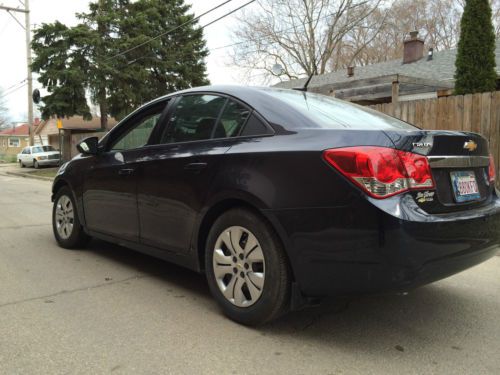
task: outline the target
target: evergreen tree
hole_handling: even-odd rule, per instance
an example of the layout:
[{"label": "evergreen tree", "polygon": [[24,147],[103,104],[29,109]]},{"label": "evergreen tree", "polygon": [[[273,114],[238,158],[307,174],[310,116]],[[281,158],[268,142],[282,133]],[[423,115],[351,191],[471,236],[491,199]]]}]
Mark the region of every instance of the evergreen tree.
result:
[{"label": "evergreen tree", "polygon": [[492,12],[489,0],[466,0],[461,22],[461,31],[457,55],[455,80],[456,78],[455,90],[456,94],[464,94],[493,91],[496,89],[496,81],[497,77],[495,69],[496,64],[495,59],[495,35],[492,20]]},{"label": "evergreen tree", "polygon": [[[121,118],[138,106],[159,96],[175,91],[208,83],[204,59],[208,54],[201,29],[193,22],[170,33],[168,31],[193,18],[189,5],[184,4],[184,0],[100,0],[89,4],[89,12],[77,15],[81,23],[74,27],[68,27],[58,22],[43,25],[35,31],[32,47],[36,55],[32,65],[33,71],[40,74],[39,80],[49,93],[43,98],[42,117],[47,118],[54,116],[65,117],[80,115],[91,118],[87,97],[100,108],[101,116],[101,127],[105,127],[108,114],[117,118]],[[138,48],[122,53],[142,43],[146,43]],[[167,33],[146,44],[152,38]]]}]

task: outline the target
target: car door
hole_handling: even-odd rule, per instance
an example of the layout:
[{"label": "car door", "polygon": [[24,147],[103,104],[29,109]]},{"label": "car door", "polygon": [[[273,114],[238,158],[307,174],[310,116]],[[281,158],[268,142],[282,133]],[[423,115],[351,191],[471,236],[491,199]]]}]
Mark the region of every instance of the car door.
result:
[{"label": "car door", "polygon": [[143,159],[143,152],[157,124],[162,121],[162,114],[166,106],[166,100],[145,108],[115,128],[106,140],[103,151],[95,157],[84,178],[84,184],[83,199],[86,224],[89,230],[112,236],[116,238],[137,242],[139,237],[139,230],[137,204],[137,181],[140,175],[139,165]]},{"label": "car door", "polygon": [[198,214],[203,205],[207,192],[223,155],[231,145],[230,137],[237,134],[251,111],[248,108],[240,105],[236,110],[240,111],[238,123],[227,124],[229,135],[220,121],[222,114],[235,111],[235,102],[214,94],[191,94],[178,98],[173,106],[168,123],[159,144],[151,150],[150,159],[144,166],[143,174],[138,187],[138,203],[140,223],[141,243],[177,253],[186,253],[189,249],[194,224]]},{"label": "car door", "polygon": [[33,160],[31,152],[31,147],[27,147],[23,153],[22,158],[24,159],[22,160],[25,165],[31,165],[33,164]]},{"label": "car door", "polygon": [[25,156],[27,151],[27,147],[25,148],[19,153],[18,158],[24,165],[25,163]]}]

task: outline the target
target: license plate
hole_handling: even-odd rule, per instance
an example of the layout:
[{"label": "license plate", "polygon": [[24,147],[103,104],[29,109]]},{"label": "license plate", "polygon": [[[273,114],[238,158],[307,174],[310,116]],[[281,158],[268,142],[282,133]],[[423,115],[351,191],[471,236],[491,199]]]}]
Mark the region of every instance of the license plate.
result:
[{"label": "license plate", "polygon": [[452,185],[456,201],[460,203],[469,201],[478,200],[480,199],[480,195],[477,182],[473,171],[458,171],[454,172],[450,172],[451,180]]}]

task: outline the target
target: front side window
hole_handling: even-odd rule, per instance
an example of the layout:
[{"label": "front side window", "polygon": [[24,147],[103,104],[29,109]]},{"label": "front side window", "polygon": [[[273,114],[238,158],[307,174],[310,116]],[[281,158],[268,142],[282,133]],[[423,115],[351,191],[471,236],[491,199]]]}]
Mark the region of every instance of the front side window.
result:
[{"label": "front side window", "polygon": [[37,147],[33,147],[32,151],[34,152],[32,153],[40,153],[44,152],[43,148],[40,146],[35,146]]},{"label": "front side window", "polygon": [[183,142],[210,139],[220,112],[226,101],[226,99],[222,97],[214,95],[189,95],[180,98],[174,110],[166,132],[161,139],[161,143],[166,143]]},{"label": "front side window", "polygon": [[233,137],[237,136],[246,122],[250,114],[250,110],[238,103],[231,100],[229,100],[226,105],[222,114],[220,120],[214,133],[214,138],[218,138]]},{"label": "front side window", "polygon": [[160,117],[162,111],[151,114],[143,118],[134,126],[122,135],[114,144],[111,148],[111,151],[124,151],[133,149],[145,146],[149,140],[150,136]]}]

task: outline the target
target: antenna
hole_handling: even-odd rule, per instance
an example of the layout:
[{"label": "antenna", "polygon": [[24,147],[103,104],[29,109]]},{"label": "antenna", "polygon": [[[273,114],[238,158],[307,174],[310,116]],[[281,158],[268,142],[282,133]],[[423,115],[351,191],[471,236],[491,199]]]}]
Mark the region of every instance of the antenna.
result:
[{"label": "antenna", "polygon": [[308,90],[308,86],[313,77],[316,73],[316,67],[313,72],[310,75],[305,83],[303,87],[293,88],[293,90],[301,91],[303,92],[307,92]]}]

